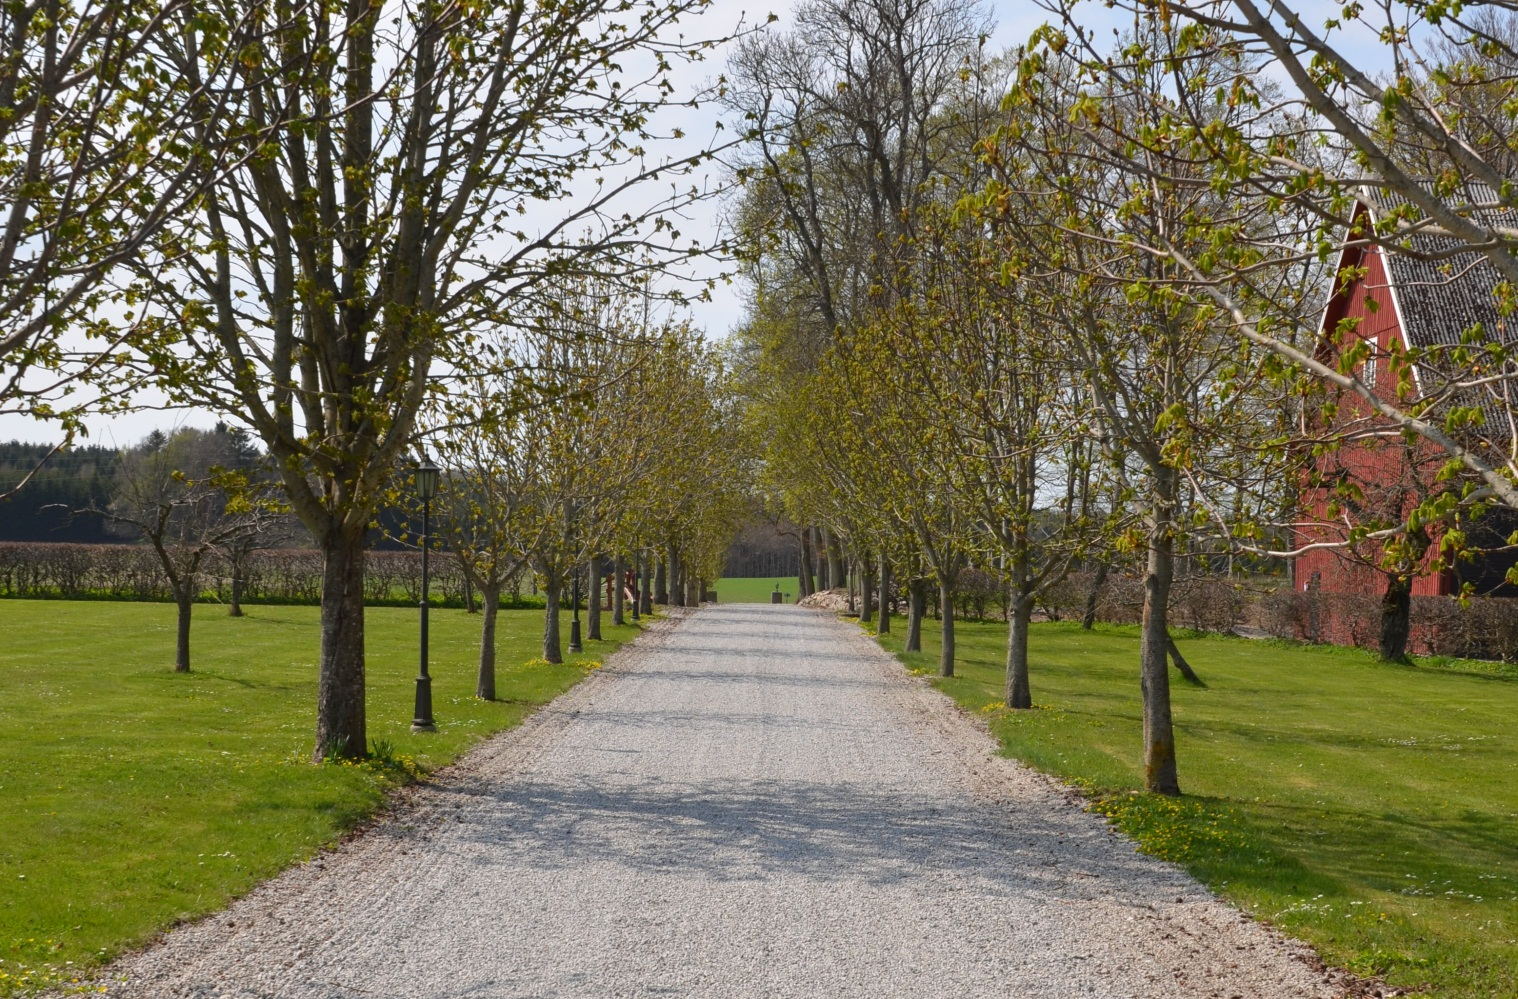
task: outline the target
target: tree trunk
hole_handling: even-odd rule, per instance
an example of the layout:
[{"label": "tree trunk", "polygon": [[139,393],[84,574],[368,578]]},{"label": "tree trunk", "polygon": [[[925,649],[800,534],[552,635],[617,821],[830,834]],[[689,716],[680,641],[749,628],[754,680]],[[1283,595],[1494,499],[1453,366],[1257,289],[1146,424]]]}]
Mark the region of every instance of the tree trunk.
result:
[{"label": "tree trunk", "polygon": [[653,597],[651,587],[651,579],[652,569],[649,563],[646,553],[642,558],[641,591],[640,599],[641,605],[641,614],[652,614]]},{"label": "tree trunk", "polygon": [[927,606],[927,581],[923,579],[913,579],[909,585],[908,628],[904,649],[908,652],[921,652],[921,629]]},{"label": "tree trunk", "polygon": [[1009,620],[1004,702],[1007,708],[1026,709],[1033,707],[1029,674],[1028,649],[1031,617],[1033,608],[1033,597],[1019,586],[1013,585],[1010,595]]},{"label": "tree trunk", "polygon": [[[653,601],[663,605],[669,605],[668,590],[667,559],[661,558],[657,562],[654,579]],[[651,613],[651,607],[647,610]]]},{"label": "tree trunk", "polygon": [[486,585],[481,587],[482,609],[482,625],[476,697],[490,702],[496,699],[496,649],[495,645],[497,614],[499,607],[500,589],[498,585]]},{"label": "tree trunk", "polygon": [[670,600],[672,605],[681,607],[685,606],[684,568],[677,549],[672,545],[669,550],[668,558],[670,579],[669,578]]},{"label": "tree trunk", "polygon": [[1379,656],[1384,662],[1403,663],[1407,661],[1407,647],[1410,634],[1410,614],[1411,578],[1388,574],[1382,601],[1379,643]]},{"label": "tree trunk", "polygon": [[1109,572],[1109,567],[1105,562],[1097,566],[1096,572],[1087,594],[1081,626],[1084,630],[1091,630],[1095,622],[1099,596]]},{"label": "tree trunk", "polygon": [[624,563],[619,555],[613,560],[612,583],[612,598],[611,609],[613,626],[625,625]]},{"label": "tree trunk", "polygon": [[861,559],[858,564],[860,568],[860,583],[861,599],[859,620],[866,625],[874,620],[874,588],[875,582],[873,565],[866,559]]},{"label": "tree trunk", "polygon": [[193,575],[190,580],[184,581],[174,587],[177,609],[177,629],[175,673],[190,673],[190,632],[194,594]]},{"label": "tree trunk", "polygon": [[563,662],[562,646],[560,636],[560,597],[562,589],[562,580],[555,575],[546,575],[543,590],[546,602],[543,641],[543,659],[550,663],[558,664]]},{"label": "tree trunk", "polygon": [[366,553],[364,532],[332,530],[324,542],[324,567],[321,600],[321,639],[315,759],[334,757],[357,759],[366,755],[364,573]]},{"label": "tree trunk", "polygon": [[824,528],[824,537],[829,569],[829,576],[832,587],[841,587],[846,585],[846,571],[845,562],[838,537],[829,528]]},{"label": "tree trunk", "polygon": [[1149,791],[1172,796],[1180,794],[1170,698],[1168,650],[1168,601],[1173,575],[1173,537],[1168,519],[1169,498],[1173,493],[1173,480],[1163,476],[1155,487],[1161,498],[1151,512],[1141,642],[1141,687],[1143,706],[1143,734],[1145,746],[1145,785]]},{"label": "tree trunk", "polygon": [[589,562],[589,569],[587,609],[587,640],[602,640],[601,625],[602,598],[601,594],[603,566],[602,558],[593,555]]},{"label": "tree trunk", "polygon": [[473,614],[477,613],[477,607],[473,582],[471,577],[468,572],[465,572],[463,581],[464,595],[466,614]]},{"label": "tree trunk", "polygon": [[1196,686],[1205,687],[1206,685],[1182,655],[1172,638],[1168,638],[1166,643],[1172,663],[1188,682]]},{"label": "tree trunk", "polygon": [[879,621],[876,634],[889,634],[891,613],[890,602],[890,567],[888,562],[882,557],[879,573]]},{"label": "tree trunk", "polygon": [[242,567],[238,562],[232,566],[232,575],[230,589],[229,616],[244,616],[244,612],[241,606],[243,584],[242,575]]},{"label": "tree trunk", "polygon": [[953,587],[952,580],[940,576],[939,584],[942,630],[939,675],[943,677],[954,677],[954,657],[955,649]]},{"label": "tree trunk", "polygon": [[811,532],[809,528],[803,528],[800,537],[801,554],[800,561],[800,571],[798,579],[798,600],[811,595],[815,592],[814,565],[811,537]]}]

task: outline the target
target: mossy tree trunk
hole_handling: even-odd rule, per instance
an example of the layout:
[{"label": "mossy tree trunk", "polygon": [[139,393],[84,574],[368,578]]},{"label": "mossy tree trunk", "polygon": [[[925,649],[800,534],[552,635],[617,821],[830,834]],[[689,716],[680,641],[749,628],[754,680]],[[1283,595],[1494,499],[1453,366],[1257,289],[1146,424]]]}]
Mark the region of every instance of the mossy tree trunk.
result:
[{"label": "mossy tree trunk", "polygon": [[953,593],[954,587],[954,579],[946,575],[939,575],[939,588],[941,623],[941,643],[939,665],[939,675],[943,677],[954,677],[955,642]]},{"label": "mossy tree trunk", "polygon": [[874,617],[874,597],[875,575],[873,563],[867,558],[862,557],[859,562],[860,572],[860,609],[859,620],[863,623],[867,624],[872,622]]},{"label": "mossy tree trunk", "polygon": [[481,626],[481,639],[477,679],[476,696],[483,700],[492,701],[496,699],[496,628],[500,599],[500,586],[486,581],[480,589],[482,619]]},{"label": "mossy tree trunk", "polygon": [[927,601],[928,579],[914,578],[909,584],[908,619],[907,632],[904,648],[906,652],[921,652],[921,638],[922,622],[927,610]]},{"label": "mossy tree trunk", "polygon": [[1164,467],[1155,473],[1154,498],[1149,517],[1148,555],[1145,577],[1141,645],[1141,684],[1146,788],[1153,792],[1172,796],[1180,794],[1169,685],[1169,660],[1168,603],[1174,570],[1174,536],[1170,521],[1175,491],[1175,471]]},{"label": "mossy tree trunk", "polygon": [[545,597],[545,613],[543,637],[543,659],[550,663],[558,664],[563,662],[563,658],[559,619],[560,615],[560,602],[563,583],[557,572],[546,573],[542,589]]},{"label": "mossy tree trunk", "polygon": [[1028,652],[1031,617],[1034,603],[1032,595],[1023,587],[1014,582],[1010,590],[1010,603],[1008,617],[1008,636],[1004,702],[1007,708],[1028,709],[1032,707]]},{"label": "mossy tree trunk", "polygon": [[361,758],[366,754],[364,573],[366,557],[364,529],[332,528],[323,543],[324,564],[321,609],[321,639],[315,757]]}]

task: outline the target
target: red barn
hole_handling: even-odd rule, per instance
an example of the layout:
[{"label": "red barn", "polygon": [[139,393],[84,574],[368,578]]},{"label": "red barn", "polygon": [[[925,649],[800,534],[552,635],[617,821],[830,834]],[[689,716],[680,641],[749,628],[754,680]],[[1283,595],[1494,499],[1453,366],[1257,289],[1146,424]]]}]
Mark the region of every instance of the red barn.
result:
[{"label": "red barn", "polygon": [[[1403,349],[1455,344],[1479,323],[1484,337],[1506,340],[1510,322],[1496,307],[1499,272],[1479,253],[1457,252],[1460,244],[1441,236],[1416,236],[1407,253],[1389,253],[1377,246],[1351,246],[1342,252],[1332,293],[1319,322],[1319,352],[1322,359],[1335,361],[1358,340],[1368,341],[1372,352],[1357,370],[1361,380],[1378,394],[1395,399],[1399,390],[1392,355]],[[1410,445],[1357,396],[1346,396],[1340,403],[1334,431],[1349,434],[1346,442],[1317,460],[1318,485],[1309,483],[1302,496],[1304,523],[1297,528],[1296,547],[1345,540],[1352,524],[1387,525],[1401,521],[1424,500],[1447,486],[1436,479],[1448,456],[1425,441]],[[1383,597],[1396,577],[1415,596],[1453,596],[1468,581],[1481,593],[1497,592],[1514,557],[1504,553],[1431,571],[1438,538],[1427,538],[1428,552],[1405,551],[1397,568],[1383,567],[1383,543],[1365,540],[1353,549],[1316,548],[1293,561],[1293,580],[1296,591]],[[1369,227],[1380,219],[1389,206],[1375,195],[1366,195],[1356,213],[1357,224]],[[1344,627],[1325,622],[1321,639],[1351,641]],[[1488,514],[1483,532],[1506,534],[1506,517]],[[1422,388],[1416,368],[1402,373],[1414,398]],[[1345,319],[1356,323],[1351,331],[1341,333]],[[1333,484],[1348,484],[1353,488],[1335,490]]]}]

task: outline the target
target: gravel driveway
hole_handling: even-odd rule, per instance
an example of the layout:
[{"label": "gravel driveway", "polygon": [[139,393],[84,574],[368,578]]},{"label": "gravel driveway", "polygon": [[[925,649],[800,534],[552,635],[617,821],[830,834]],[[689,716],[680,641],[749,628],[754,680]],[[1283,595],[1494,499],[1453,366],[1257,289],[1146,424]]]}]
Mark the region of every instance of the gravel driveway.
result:
[{"label": "gravel driveway", "polygon": [[111,969],[110,995],[161,997],[721,997],[1294,997],[1338,994],[1293,948],[1214,899],[1177,869],[1144,857],[1045,779],[991,754],[992,742],[940,695],[908,675],[853,626],[822,612],[764,605],[711,607],[655,628],[598,673],[513,732],[491,741],[366,835],[265,885],[223,914],[186,928]]}]

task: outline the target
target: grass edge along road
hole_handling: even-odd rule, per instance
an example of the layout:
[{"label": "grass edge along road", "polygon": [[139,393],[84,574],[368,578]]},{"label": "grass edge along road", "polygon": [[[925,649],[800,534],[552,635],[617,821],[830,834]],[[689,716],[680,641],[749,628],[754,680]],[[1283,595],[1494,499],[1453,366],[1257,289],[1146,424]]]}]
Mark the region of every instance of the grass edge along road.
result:
[{"label": "grass edge along road", "polygon": [[586,642],[586,652],[560,667],[540,662],[542,610],[499,612],[497,702],[474,698],[480,616],[433,608],[430,652],[437,734],[410,733],[418,637],[416,609],[371,608],[366,611],[369,734],[378,758],[355,764],[309,763],[314,722],[319,607],[249,606],[246,618],[231,618],[218,606],[196,606],[190,675],[175,675],[173,604],[0,600],[0,745],[7,747],[0,757],[0,997],[69,982],[176,923],[220,910],[234,898],[333,842],[381,808],[389,790],[453,761],[482,739],[516,724],[574,684],[639,629],[603,625],[604,642]]},{"label": "grass edge along road", "polygon": [[1411,667],[1381,664],[1363,651],[1212,636],[1181,638],[1182,649],[1209,687],[1173,686],[1182,798],[1142,794],[1137,627],[1101,626],[1088,633],[1071,623],[1036,624],[1030,649],[1035,710],[1014,713],[1003,708],[1005,626],[998,622],[957,623],[956,678],[937,678],[938,628],[925,621],[922,653],[904,654],[898,635],[880,636],[881,645],[965,708],[983,714],[1006,754],[1073,785],[1144,852],[1176,863],[1242,909],[1313,945],[1328,963],[1439,997],[1518,997],[1518,744],[1510,722],[1518,713],[1518,672],[1509,667],[1426,659]]}]

